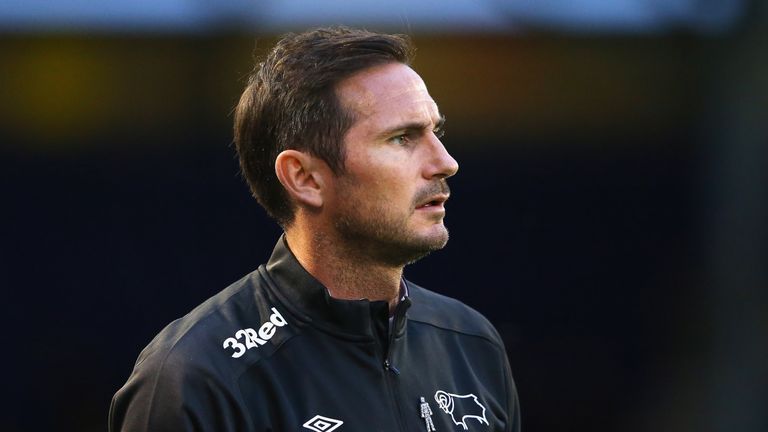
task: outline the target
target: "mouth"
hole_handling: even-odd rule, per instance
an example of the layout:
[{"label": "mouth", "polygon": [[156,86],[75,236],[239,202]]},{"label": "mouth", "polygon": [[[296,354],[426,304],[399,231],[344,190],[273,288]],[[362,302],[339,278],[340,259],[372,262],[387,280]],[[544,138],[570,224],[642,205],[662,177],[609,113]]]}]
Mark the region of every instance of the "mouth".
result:
[{"label": "mouth", "polygon": [[421,204],[416,207],[417,210],[426,209],[443,209],[444,203],[448,200],[449,196],[448,194],[440,194],[442,195],[437,195],[430,197],[425,201]]}]

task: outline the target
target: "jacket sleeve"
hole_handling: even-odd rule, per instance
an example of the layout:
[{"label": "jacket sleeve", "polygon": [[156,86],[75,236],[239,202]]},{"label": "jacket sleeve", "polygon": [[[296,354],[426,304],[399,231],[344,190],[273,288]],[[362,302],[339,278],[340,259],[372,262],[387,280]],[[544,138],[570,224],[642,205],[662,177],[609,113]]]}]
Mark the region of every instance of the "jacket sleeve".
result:
[{"label": "jacket sleeve", "polygon": [[506,348],[502,338],[495,327],[491,326],[493,334],[493,338],[497,341],[498,346],[500,350],[500,361],[502,364],[506,394],[506,407],[508,422],[505,432],[520,432],[521,428],[521,417],[519,400],[508,357]]},{"label": "jacket sleeve", "polygon": [[507,405],[508,417],[510,420],[507,429],[508,432],[520,432],[521,426],[520,406],[516,387],[512,375],[508,359],[506,355],[506,351],[504,351],[503,359],[505,367],[505,377],[507,393]]},{"label": "jacket sleeve", "polygon": [[214,431],[229,432],[251,430],[247,416],[241,407],[238,397],[233,393],[237,386],[229,385],[216,374],[192,363],[189,358],[179,361],[178,356],[171,355],[161,359],[151,357],[142,362],[138,363],[128,381],[113,397],[109,415],[109,432],[141,432],[145,431],[160,432]]}]

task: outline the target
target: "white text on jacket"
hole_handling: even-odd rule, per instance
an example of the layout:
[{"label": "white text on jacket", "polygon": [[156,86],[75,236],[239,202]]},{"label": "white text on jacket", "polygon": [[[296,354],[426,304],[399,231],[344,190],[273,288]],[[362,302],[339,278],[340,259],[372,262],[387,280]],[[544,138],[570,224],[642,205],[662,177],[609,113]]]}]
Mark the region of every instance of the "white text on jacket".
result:
[{"label": "white text on jacket", "polygon": [[271,309],[273,313],[269,316],[269,321],[263,323],[257,331],[252,328],[241,329],[236,332],[234,337],[230,337],[225,340],[223,344],[224,349],[232,348],[236,351],[232,355],[233,358],[239,358],[249,349],[258,347],[265,344],[272,338],[276,331],[276,327],[282,327],[288,324],[280,313],[273,306]]}]

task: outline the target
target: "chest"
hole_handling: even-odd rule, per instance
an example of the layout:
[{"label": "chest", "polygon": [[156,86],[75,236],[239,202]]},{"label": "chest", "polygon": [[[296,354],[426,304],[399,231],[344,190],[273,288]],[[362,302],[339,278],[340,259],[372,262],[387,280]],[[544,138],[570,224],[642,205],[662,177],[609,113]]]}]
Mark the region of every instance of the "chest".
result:
[{"label": "chest", "polygon": [[308,431],[323,432],[366,431],[407,432],[430,431],[504,431],[507,423],[507,392],[501,358],[496,348],[484,340],[437,332],[422,331],[409,333],[388,345],[375,342],[352,342],[324,336],[302,337],[289,341],[267,360],[255,364],[241,376],[239,383],[243,401],[257,431]]}]

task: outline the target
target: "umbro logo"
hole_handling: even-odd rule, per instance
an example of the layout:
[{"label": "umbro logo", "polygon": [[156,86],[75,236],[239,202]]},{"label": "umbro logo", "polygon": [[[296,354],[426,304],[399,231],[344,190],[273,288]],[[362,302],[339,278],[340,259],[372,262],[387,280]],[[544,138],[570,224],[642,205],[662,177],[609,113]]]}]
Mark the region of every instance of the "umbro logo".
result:
[{"label": "umbro logo", "polygon": [[344,423],[343,421],[327,417],[317,415],[303,424],[304,428],[311,430],[315,432],[330,432],[335,430],[339,427]]}]

